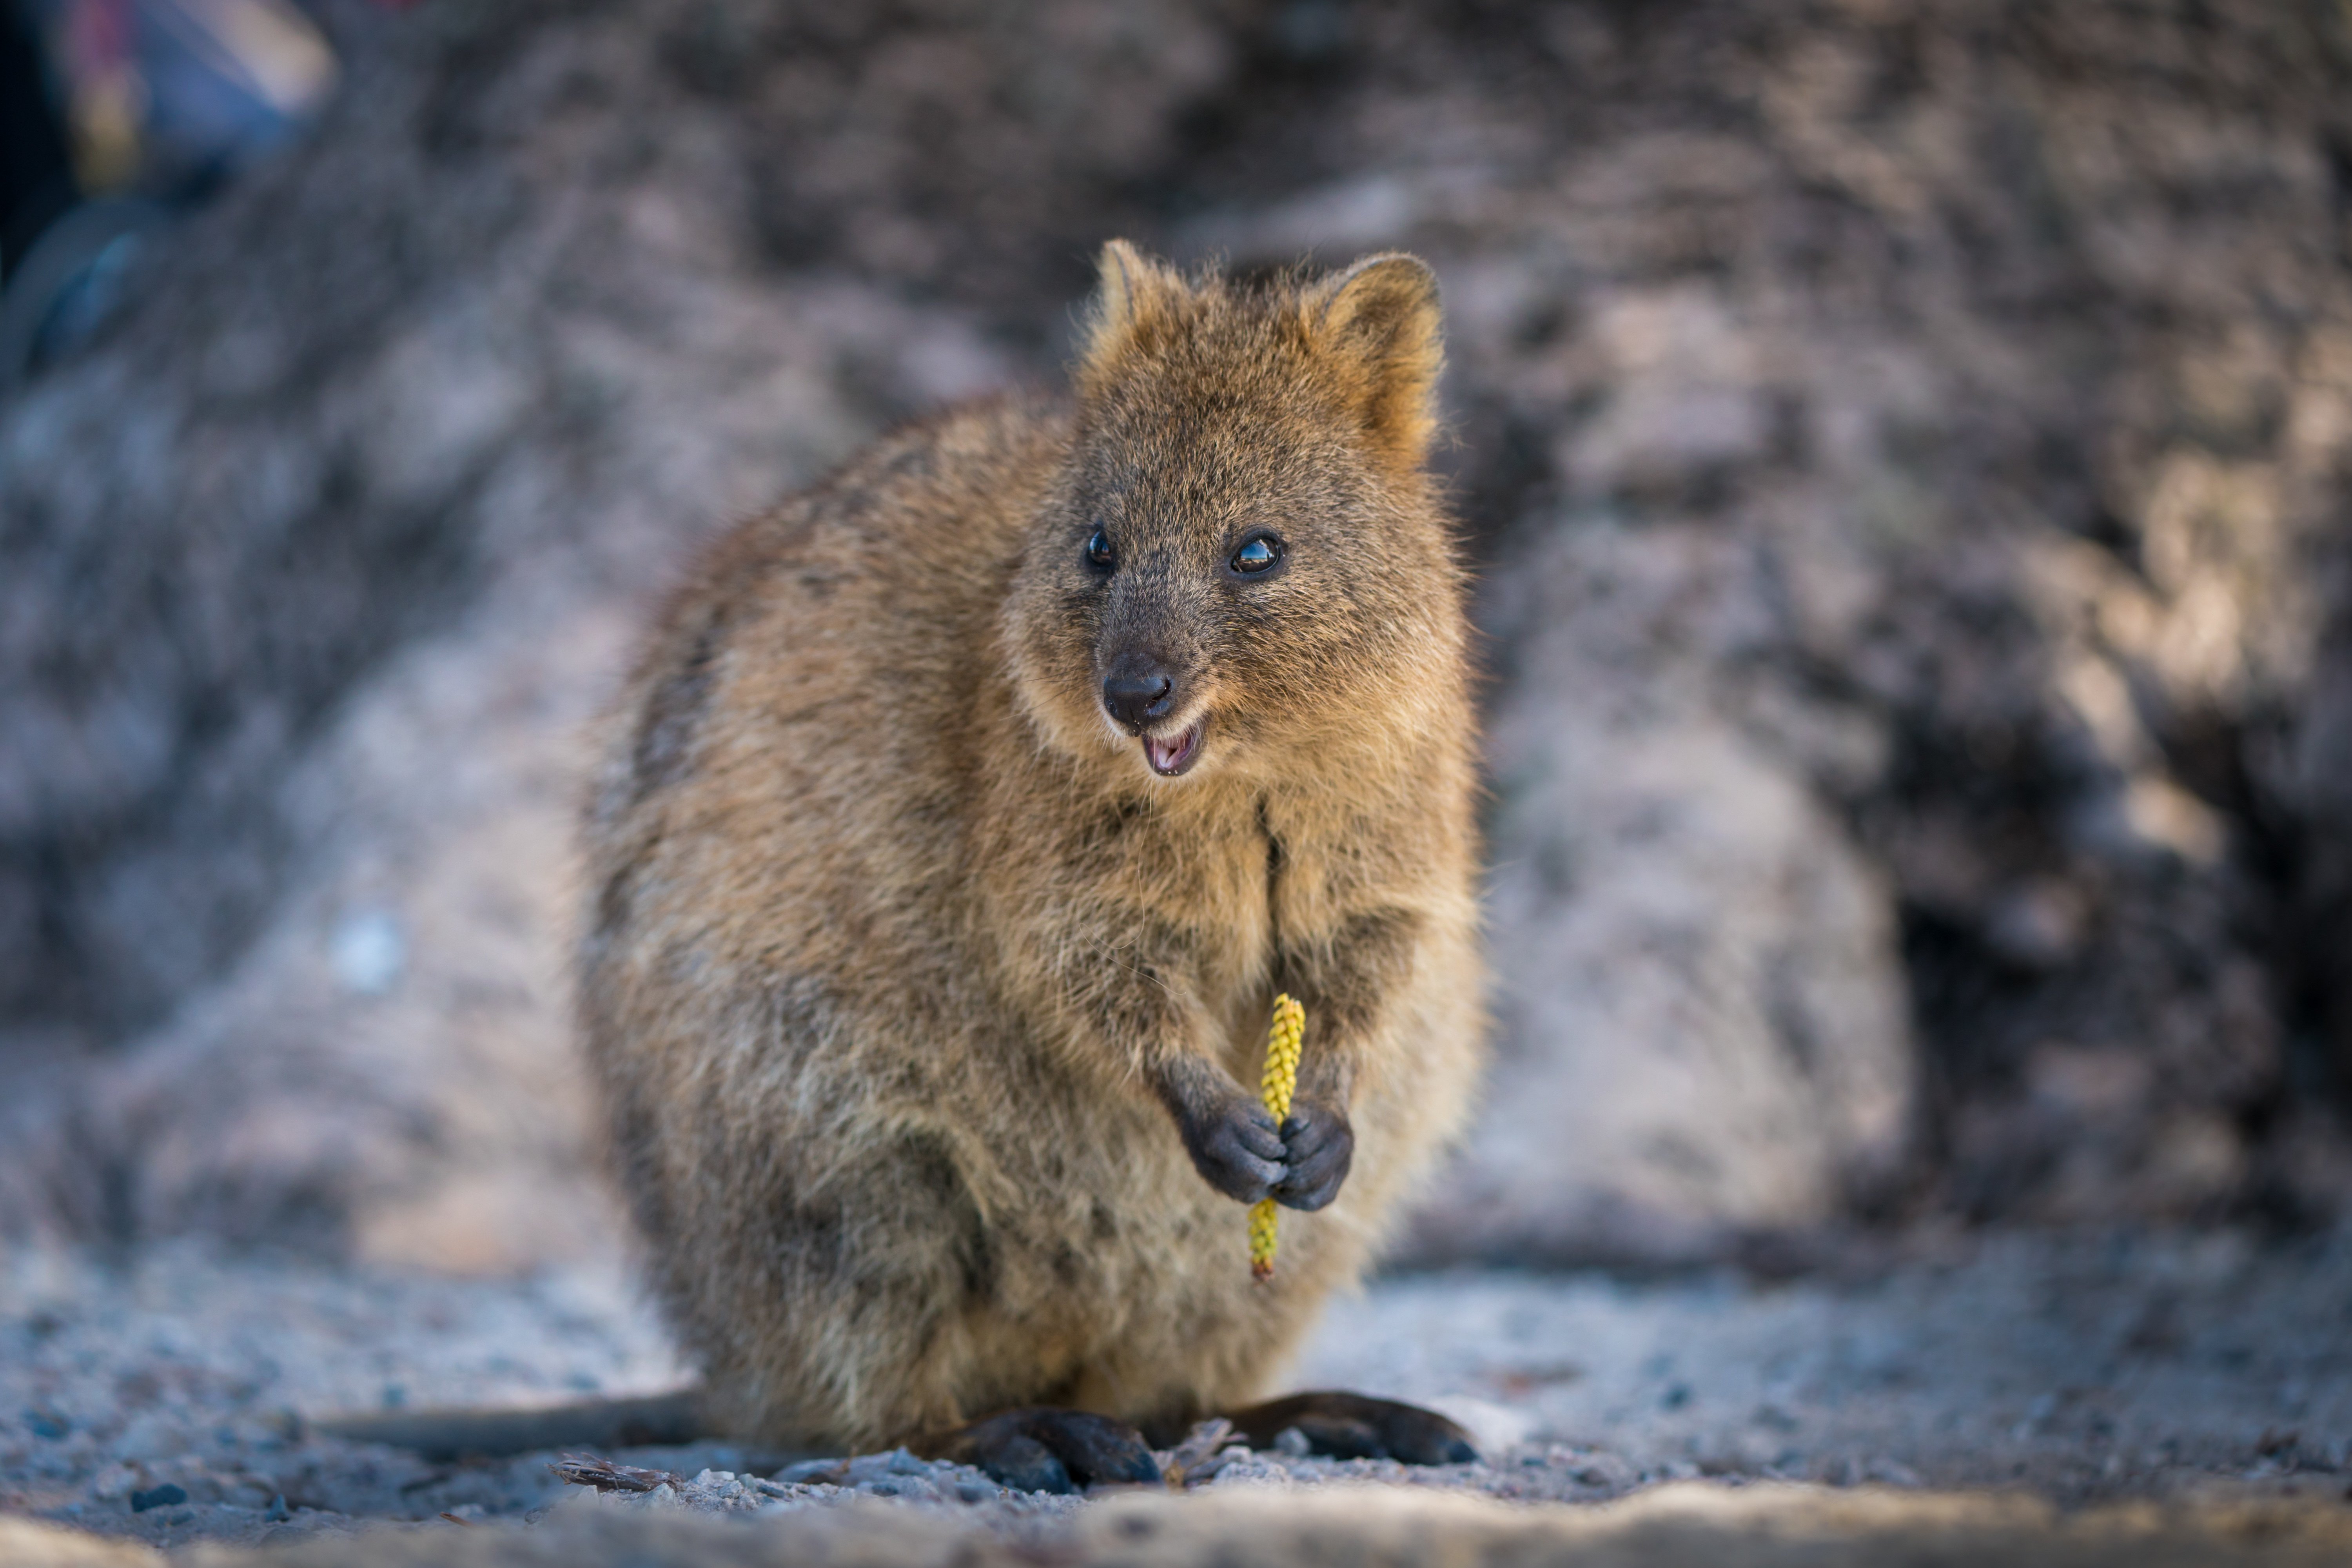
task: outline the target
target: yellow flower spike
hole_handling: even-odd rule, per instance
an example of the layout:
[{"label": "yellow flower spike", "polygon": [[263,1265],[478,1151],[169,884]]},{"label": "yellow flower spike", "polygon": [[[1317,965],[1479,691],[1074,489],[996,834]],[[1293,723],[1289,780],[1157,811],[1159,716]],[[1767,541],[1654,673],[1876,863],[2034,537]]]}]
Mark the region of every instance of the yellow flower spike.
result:
[{"label": "yellow flower spike", "polygon": [[[1304,1006],[1286,993],[1275,998],[1261,1089],[1263,1104],[1278,1124],[1287,1117],[1296,1086],[1304,1031]],[[1270,1196],[1253,1205],[1249,1212],[1249,1242],[1253,1278],[1261,1283],[1271,1279],[1276,1245],[1277,1217],[1276,1202]]]}]

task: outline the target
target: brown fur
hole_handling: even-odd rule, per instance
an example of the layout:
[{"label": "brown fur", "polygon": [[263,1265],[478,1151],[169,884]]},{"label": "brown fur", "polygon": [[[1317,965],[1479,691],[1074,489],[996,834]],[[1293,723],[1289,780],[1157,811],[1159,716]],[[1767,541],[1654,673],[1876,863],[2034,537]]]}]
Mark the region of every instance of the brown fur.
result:
[{"label": "brown fur", "polygon": [[[887,438],[824,485],[735,530],[669,603],[622,702],[586,827],[593,896],[581,977],[584,1035],[658,1286],[731,1426],[772,1438],[845,1447],[885,1443],[1015,1405],[1064,1404],[1158,1424],[1255,1395],[1330,1290],[1359,1277],[1385,1223],[1460,1119],[1479,1058],[1482,975],[1475,948],[1472,708],[1465,684],[1464,583],[1449,523],[1423,470],[1439,353],[1434,280],[1417,260],[1377,257],[1332,279],[1248,289],[1211,275],[1187,280],[1114,242],[1070,406],[1008,400],[959,409]],[[1301,1101],[1342,1107],[1355,1128],[1355,1168],[1329,1208],[1286,1218],[1276,1280],[1252,1283],[1242,1207],[1195,1173],[1170,1110],[1253,1098],[1271,996],[1286,988],[1307,1006]],[[1160,777],[1103,712],[1104,660],[1148,643],[1210,717],[1196,767]],[[1224,565],[1251,526],[1278,531],[1288,552],[1271,581],[1241,583]],[[1098,521],[1120,541],[1117,572],[1091,571],[1083,552]]]}]

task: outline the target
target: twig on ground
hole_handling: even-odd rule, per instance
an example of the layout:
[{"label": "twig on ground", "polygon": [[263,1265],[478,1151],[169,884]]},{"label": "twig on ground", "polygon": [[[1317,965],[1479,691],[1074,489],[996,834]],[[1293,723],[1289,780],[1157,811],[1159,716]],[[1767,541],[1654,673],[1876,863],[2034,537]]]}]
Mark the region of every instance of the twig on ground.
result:
[{"label": "twig on ground", "polygon": [[665,1470],[631,1466],[587,1454],[567,1454],[547,1466],[559,1479],[570,1484],[593,1487],[599,1491],[650,1492],[666,1483],[677,1489],[688,1485],[686,1478]]},{"label": "twig on ground", "polygon": [[1177,1447],[1169,1453],[1161,1467],[1171,1487],[1183,1488],[1191,1479],[1205,1479],[1220,1467],[1211,1462],[1223,1448],[1239,1440],[1230,1421],[1221,1416],[1197,1423]]}]

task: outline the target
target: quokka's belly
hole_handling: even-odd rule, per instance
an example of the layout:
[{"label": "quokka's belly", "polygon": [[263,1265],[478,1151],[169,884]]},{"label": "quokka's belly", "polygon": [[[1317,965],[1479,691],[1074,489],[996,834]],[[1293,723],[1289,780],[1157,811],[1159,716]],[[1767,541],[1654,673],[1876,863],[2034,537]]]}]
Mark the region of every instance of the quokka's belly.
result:
[{"label": "quokka's belly", "polygon": [[968,1411],[1026,1403],[1070,1404],[1137,1421],[1163,1422],[1260,1396],[1333,1289],[1352,1282],[1368,1260],[1381,1184],[1371,1183],[1314,1215],[1282,1210],[1275,1276],[1268,1283],[1252,1279],[1246,1206],[1213,1191],[1193,1170],[1164,1110],[1123,1104],[1098,1112],[1099,1138],[1085,1139],[1063,1169],[1094,1168],[1092,1187],[1044,1194],[991,1226],[999,1270],[992,1289],[968,1305],[968,1356],[959,1397]]}]

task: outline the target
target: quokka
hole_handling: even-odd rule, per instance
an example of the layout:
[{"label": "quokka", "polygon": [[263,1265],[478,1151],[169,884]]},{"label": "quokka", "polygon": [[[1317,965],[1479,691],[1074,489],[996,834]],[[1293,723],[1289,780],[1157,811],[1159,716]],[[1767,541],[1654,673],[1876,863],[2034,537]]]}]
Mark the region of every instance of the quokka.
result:
[{"label": "quokka", "polygon": [[[616,710],[585,821],[590,893],[579,970],[583,1035],[660,1297],[708,1375],[707,1409],[731,1431],[833,1450],[915,1441],[1042,1484],[1141,1474],[1141,1437],[1221,1411],[1252,1430],[1277,1418],[1338,1450],[1466,1458],[1458,1428],[1412,1407],[1324,1394],[1245,1410],[1333,1289],[1359,1278],[1391,1218],[1462,1120],[1482,1050],[1465,571],[1452,522],[1425,468],[1442,346],[1436,280],[1412,257],[1375,255],[1334,276],[1255,285],[1177,271],[1112,242],[1066,402],[1008,398],[956,409],[886,438],[825,482],[726,535],[668,602]],[[1282,991],[1305,1003],[1307,1037],[1292,1116],[1277,1127],[1255,1091],[1269,1004]],[[1295,1211],[1273,1281],[1252,1281],[1241,1206],[1269,1194]]]}]

